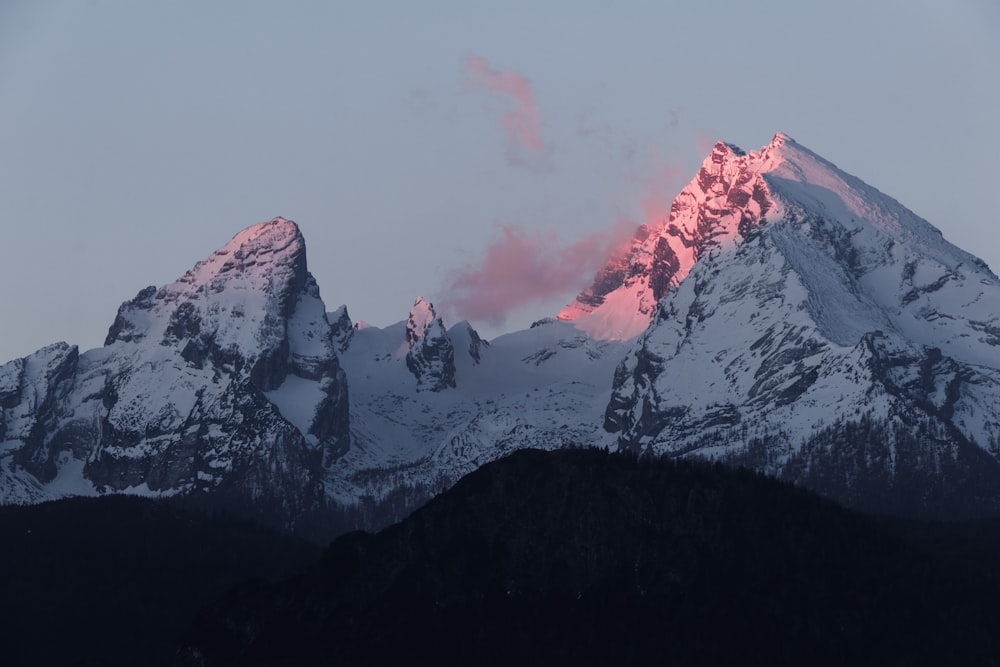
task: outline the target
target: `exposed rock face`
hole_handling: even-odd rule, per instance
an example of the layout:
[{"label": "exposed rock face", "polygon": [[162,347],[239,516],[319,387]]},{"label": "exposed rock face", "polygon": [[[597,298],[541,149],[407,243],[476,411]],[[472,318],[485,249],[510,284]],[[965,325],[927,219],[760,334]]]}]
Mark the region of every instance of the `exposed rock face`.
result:
[{"label": "exposed rock face", "polygon": [[456,386],[455,375],[455,355],[454,348],[441,318],[437,316],[432,304],[419,296],[410,311],[406,326],[406,366],[416,378],[418,391],[439,391]]},{"label": "exposed rock face", "polygon": [[[34,398],[20,400],[33,400],[34,424],[29,430],[24,419],[4,438],[18,441],[12,460],[53,493],[60,493],[60,471],[82,467],[83,478],[74,482],[81,492],[120,491],[205,498],[207,503],[247,510],[279,523],[287,523],[322,506],[325,466],[348,449],[349,435],[346,380],[338,362],[331,331],[315,280],[307,271],[304,241],[295,223],[279,218],[250,227],[170,286],[145,289],[120,308],[103,347],[78,356],[74,348],[52,347],[6,366],[5,377],[17,375],[17,368],[47,368],[31,372]],[[14,394],[8,390],[6,403],[15,404]]]}]

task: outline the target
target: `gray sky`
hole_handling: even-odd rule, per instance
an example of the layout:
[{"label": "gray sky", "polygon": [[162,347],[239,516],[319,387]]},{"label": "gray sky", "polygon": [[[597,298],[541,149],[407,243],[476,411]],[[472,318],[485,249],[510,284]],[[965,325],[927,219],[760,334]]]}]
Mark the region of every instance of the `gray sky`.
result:
[{"label": "gray sky", "polygon": [[580,1],[476,3],[462,2],[192,2],[0,0],[0,362],[62,339],[87,349],[101,344],[119,304],[146,286],[171,282],[246,226],[279,215],[296,220],[306,236],[310,266],[330,311],[345,302],[353,318],[382,326],[404,318],[417,294],[431,299],[452,323],[464,314],[449,284],[483,262],[489,246],[517,240],[541,263],[580,259],[581,270],[539,290],[540,302],[518,295],[472,322],[488,337],[558,311],[592,275],[593,240],[653,215],[689,180],[717,138],[756,150],[779,130],[895,198],[940,228],[948,239],[1000,268],[995,198],[1000,177],[1000,11],[992,0],[689,3]]}]

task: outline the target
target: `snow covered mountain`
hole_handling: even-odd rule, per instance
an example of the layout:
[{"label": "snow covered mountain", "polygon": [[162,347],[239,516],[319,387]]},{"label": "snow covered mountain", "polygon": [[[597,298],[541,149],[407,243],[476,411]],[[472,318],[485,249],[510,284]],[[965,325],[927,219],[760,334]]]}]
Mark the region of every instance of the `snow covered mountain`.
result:
[{"label": "snow covered mountain", "polygon": [[384,329],[353,323],[345,306],[328,313],[306,268],[304,240],[295,224],[280,218],[248,228],[173,284],[144,290],[120,308],[103,348],[83,352],[61,343],[0,366],[0,502],[32,502],[69,495],[111,493],[182,496],[204,504],[234,508],[283,526],[317,525],[336,513],[342,525],[375,525],[400,518],[418,503],[483,464],[523,447],[596,446],[678,456],[700,456],[750,466],[806,485],[859,507],[928,515],[1000,513],[1000,280],[978,259],[946,242],[936,229],[894,201],[779,133],[767,147],[749,154],[719,142],[661,223],[642,227],[627,250],[609,259],[593,284],[556,317],[486,343],[466,321],[447,328],[431,303],[419,297],[403,320]]},{"label": "snow covered mountain", "polygon": [[[675,201],[668,221],[635,246],[624,279],[614,285],[607,269],[563,316],[574,316],[585,329],[618,300],[632,299],[644,313],[650,291],[660,298],[652,321],[617,371],[605,422],[622,447],[675,455],[702,455],[742,463],[800,482],[851,503],[875,509],[913,511],[928,514],[1000,510],[1000,282],[982,261],[944,241],[940,232],[896,202],[780,134],[763,150],[746,154],[729,145],[718,143],[696,178]],[[658,278],[656,252],[669,260]]]},{"label": "snow covered mountain", "polygon": [[5,502],[31,502],[60,496],[116,492],[211,497],[210,505],[243,509],[255,506],[254,513],[279,523],[289,523],[324,506],[324,468],[347,449],[349,441],[346,382],[336,354],[330,326],[315,281],[307,271],[304,240],[295,223],[279,218],[246,229],[170,286],[146,288],[120,308],[103,347],[80,354],[76,348],[61,343],[0,367],[0,456],[3,472],[0,494]]}]

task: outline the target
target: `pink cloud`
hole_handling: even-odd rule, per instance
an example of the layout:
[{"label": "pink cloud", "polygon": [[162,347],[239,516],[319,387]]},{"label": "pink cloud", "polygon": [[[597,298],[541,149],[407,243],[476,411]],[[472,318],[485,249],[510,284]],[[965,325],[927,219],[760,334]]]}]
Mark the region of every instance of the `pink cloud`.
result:
[{"label": "pink cloud", "polygon": [[636,231],[634,223],[622,218],[610,233],[593,233],[567,245],[561,245],[552,233],[532,234],[515,225],[500,226],[500,236],[490,244],[483,262],[477,266],[467,266],[453,274],[448,285],[450,307],[463,317],[486,322],[495,326],[502,324],[511,311],[523,306],[543,302],[583,287],[593,278],[596,272]]},{"label": "pink cloud", "polygon": [[499,94],[514,102],[515,106],[503,116],[502,125],[508,139],[508,160],[513,164],[526,164],[525,157],[538,161],[545,157],[545,146],[540,122],[531,85],[524,76],[516,72],[503,72],[493,69],[485,59],[471,53],[464,60],[465,71],[471,86]]},{"label": "pink cloud", "polygon": [[644,224],[656,225],[669,217],[670,209],[674,198],[683,186],[684,170],[680,167],[672,165],[664,165],[650,178],[644,179],[640,182],[645,193],[641,200],[644,220]]},{"label": "pink cloud", "polygon": [[696,135],[695,139],[698,152],[702,155],[707,155],[711,153],[718,139],[704,132],[699,131]]},{"label": "pink cloud", "polygon": [[589,234],[572,243],[560,243],[553,233],[532,233],[516,225],[503,225],[498,228],[499,233],[489,245],[484,259],[476,265],[468,265],[450,275],[443,300],[450,315],[500,327],[512,312],[522,307],[544,303],[560,296],[572,298],[571,292],[588,286],[606,262],[615,262],[630,250],[640,225],[659,226],[667,220],[673,198],[680,188],[684,170],[680,167],[659,159],[660,167],[650,176],[633,179],[635,202],[639,207],[639,221],[622,212],[611,230]]}]

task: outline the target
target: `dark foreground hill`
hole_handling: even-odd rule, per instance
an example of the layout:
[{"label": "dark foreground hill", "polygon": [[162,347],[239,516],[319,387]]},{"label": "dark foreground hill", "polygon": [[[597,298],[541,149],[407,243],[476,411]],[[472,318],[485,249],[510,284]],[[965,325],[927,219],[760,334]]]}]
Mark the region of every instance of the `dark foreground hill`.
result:
[{"label": "dark foreground hill", "polygon": [[159,502],[132,497],[110,496],[99,498],[62,500],[29,507],[0,506],[0,663],[6,667],[162,665],[168,663],[179,635],[198,611],[236,583],[252,578],[284,579],[320,556],[321,550],[317,546],[261,526],[223,516],[212,516]]},{"label": "dark foreground hill", "polygon": [[374,535],[354,532],[335,541],[315,569],[279,584],[252,583],[239,586],[205,612],[186,636],[177,657],[178,665],[221,665],[576,664],[764,665],[839,664],[1000,664],[1000,580],[998,524],[895,524],[849,511],[808,492],[750,472],[697,463],[643,460],[595,451],[523,451],[474,472],[401,523]]}]

